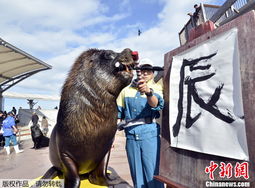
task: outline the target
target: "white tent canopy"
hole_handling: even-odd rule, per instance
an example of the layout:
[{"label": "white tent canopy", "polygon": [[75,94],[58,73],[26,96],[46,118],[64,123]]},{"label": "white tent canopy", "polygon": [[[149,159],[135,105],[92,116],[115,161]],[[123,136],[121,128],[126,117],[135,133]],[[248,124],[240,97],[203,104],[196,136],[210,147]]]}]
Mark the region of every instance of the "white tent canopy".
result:
[{"label": "white tent canopy", "polygon": [[33,99],[48,100],[52,100],[56,101],[60,100],[60,96],[47,95],[33,94],[24,93],[8,92],[4,92],[3,95],[3,97],[8,98],[23,99]]},{"label": "white tent canopy", "polygon": [[4,92],[5,91],[14,85],[28,77],[38,72],[52,68],[51,66],[36,58],[19,49],[0,38],[0,87],[1,91],[0,92]]}]

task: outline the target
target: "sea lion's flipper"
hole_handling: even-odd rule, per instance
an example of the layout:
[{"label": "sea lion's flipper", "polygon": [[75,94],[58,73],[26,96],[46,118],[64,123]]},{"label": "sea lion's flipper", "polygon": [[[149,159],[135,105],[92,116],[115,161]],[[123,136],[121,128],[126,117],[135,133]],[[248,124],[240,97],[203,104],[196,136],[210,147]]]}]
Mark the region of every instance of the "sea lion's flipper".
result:
[{"label": "sea lion's flipper", "polygon": [[106,175],[105,171],[104,160],[102,160],[102,161],[95,170],[94,170],[89,174],[89,178],[90,183],[98,185],[106,186],[117,185],[123,183],[128,183],[116,174],[117,173],[109,174],[107,173]]},{"label": "sea lion's flipper", "polygon": [[55,167],[54,166],[52,167],[45,173],[41,179],[54,179],[58,174],[59,176],[59,170]]},{"label": "sea lion's flipper", "polygon": [[98,185],[103,185],[108,186],[108,185],[104,172],[104,158],[101,163],[97,166],[97,168],[92,171],[89,175],[89,178],[88,178],[90,182],[90,183]]},{"label": "sea lion's flipper", "polygon": [[63,172],[65,183],[65,188],[79,188],[80,184],[80,176],[79,176],[77,167],[75,163],[71,158],[70,156],[65,153],[61,153],[61,160],[63,164],[63,168],[64,172]]}]

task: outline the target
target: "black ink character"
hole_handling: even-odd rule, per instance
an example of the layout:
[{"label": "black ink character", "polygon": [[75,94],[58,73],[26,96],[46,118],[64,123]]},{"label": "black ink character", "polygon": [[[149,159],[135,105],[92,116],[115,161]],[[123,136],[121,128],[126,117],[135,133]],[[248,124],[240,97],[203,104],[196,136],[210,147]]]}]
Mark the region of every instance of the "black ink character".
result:
[{"label": "black ink character", "polygon": [[186,128],[190,128],[200,117],[201,116],[201,112],[196,115],[193,117],[191,117],[192,98],[200,107],[209,112],[217,118],[222,120],[223,121],[229,123],[231,123],[235,120],[230,112],[226,115],[221,112],[218,108],[216,104],[220,97],[221,91],[224,86],[224,84],[223,83],[216,88],[214,92],[211,96],[208,102],[205,102],[199,95],[195,86],[196,83],[199,82],[204,81],[209,79],[215,75],[215,73],[211,73],[207,75],[197,77],[192,79],[192,78],[188,76],[185,79],[185,67],[189,67],[189,69],[191,72],[195,70],[209,70],[212,64],[204,65],[201,66],[196,64],[203,60],[206,61],[210,59],[218,53],[213,53],[213,54],[195,59],[191,60],[184,59],[181,67],[180,74],[179,90],[178,109],[178,113],[177,117],[176,122],[173,127],[173,134],[175,138],[179,133],[180,128],[181,124],[181,120],[183,115],[183,92],[184,84],[187,85],[187,105],[186,124]]}]

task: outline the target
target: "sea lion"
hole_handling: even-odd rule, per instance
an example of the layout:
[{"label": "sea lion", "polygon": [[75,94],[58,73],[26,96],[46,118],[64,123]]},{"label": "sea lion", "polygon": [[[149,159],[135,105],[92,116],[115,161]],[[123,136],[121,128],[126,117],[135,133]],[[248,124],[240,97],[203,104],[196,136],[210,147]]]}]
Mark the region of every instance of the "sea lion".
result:
[{"label": "sea lion", "polygon": [[[131,49],[126,49],[119,53],[109,50],[90,49],[84,52],[79,56],[71,69],[62,89],[59,111],[57,117],[57,122],[51,134],[49,150],[50,152],[50,160],[53,165],[46,173],[43,177],[44,179],[51,178],[57,175],[57,172],[62,172],[65,180],[65,188],[75,188],[80,186],[80,175],[87,174],[91,183],[101,185],[109,185],[109,180],[105,179],[104,168],[104,157],[110,149],[117,129],[117,110],[116,99],[122,89],[131,82],[133,75],[130,69],[134,64]],[[119,69],[120,65],[125,68]]]},{"label": "sea lion", "polygon": [[41,130],[40,129],[38,124],[36,125],[34,125],[30,127],[31,132],[32,140],[34,144],[33,148],[31,149],[38,149],[42,147],[48,147],[49,145],[49,138],[44,136]]}]

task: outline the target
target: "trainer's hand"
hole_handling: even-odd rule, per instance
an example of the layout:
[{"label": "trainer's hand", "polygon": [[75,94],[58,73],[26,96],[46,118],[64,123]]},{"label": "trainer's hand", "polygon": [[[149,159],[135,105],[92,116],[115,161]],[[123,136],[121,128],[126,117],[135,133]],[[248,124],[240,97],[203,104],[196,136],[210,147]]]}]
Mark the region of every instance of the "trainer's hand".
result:
[{"label": "trainer's hand", "polygon": [[145,80],[144,79],[140,79],[138,82],[138,91],[142,93],[146,93],[150,92],[150,89],[147,84]]},{"label": "trainer's hand", "polygon": [[[150,91],[150,89],[147,84],[145,80],[144,79],[140,79],[138,82],[138,91],[141,93],[146,94],[144,93],[149,93]],[[150,96],[152,97],[147,97],[147,101],[150,106],[153,107],[157,107],[158,103],[158,100],[156,96]]]}]

